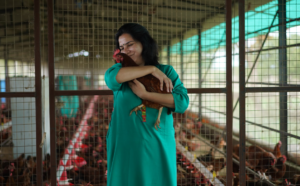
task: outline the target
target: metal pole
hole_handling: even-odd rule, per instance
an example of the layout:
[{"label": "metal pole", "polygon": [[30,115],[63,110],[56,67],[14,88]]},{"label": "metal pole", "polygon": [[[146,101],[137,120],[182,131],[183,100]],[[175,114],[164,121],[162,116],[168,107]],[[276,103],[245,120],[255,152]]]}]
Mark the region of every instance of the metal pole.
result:
[{"label": "metal pole", "polygon": [[[5,48],[4,58],[5,62],[5,92],[10,92],[10,88],[9,75],[8,62],[7,55],[8,51],[6,47]],[[6,98],[6,107],[9,111],[10,109],[10,98]]]},{"label": "metal pole", "polygon": [[[287,49],[285,48],[286,44],[286,0],[278,0],[278,7],[279,15],[278,13],[279,23],[279,47],[283,47],[279,50],[279,82],[282,86],[286,86],[287,82]],[[280,97],[280,109],[279,113],[280,121],[280,130],[286,132],[287,132],[288,117],[287,108],[287,92],[281,92],[279,93]],[[281,134],[280,135],[280,139],[282,143],[281,150],[282,154],[287,155],[287,137]]]},{"label": "metal pole", "polygon": [[[202,78],[201,80],[202,74],[202,68],[201,53],[202,55],[201,50],[201,46],[202,48],[201,41],[201,29],[198,29],[198,76],[199,80],[198,85],[199,83],[199,88],[203,87],[202,86]],[[198,105],[199,109],[198,118],[202,118],[202,111],[201,106],[202,100],[202,96],[203,95],[199,94],[199,98]]]},{"label": "metal pole", "polygon": [[42,109],[41,82],[41,54],[40,47],[41,43],[40,38],[40,2],[39,0],[35,0],[34,3],[34,30],[35,38],[34,36],[35,48],[35,94],[36,92],[35,98],[36,120],[36,153],[37,159],[36,170],[38,174],[36,176],[36,184],[38,185],[42,185],[43,180],[41,172],[43,172],[42,165],[42,148],[40,148],[39,144],[41,143],[42,139]]},{"label": "metal pole", "polygon": [[233,118],[232,120],[233,115],[232,104],[232,21],[231,23],[232,15],[232,4],[231,0],[226,0],[226,82],[226,114],[226,127],[227,129],[226,134],[227,132],[226,139],[227,144],[226,151],[227,156],[226,165],[227,163],[226,170],[227,174],[226,178],[227,185],[232,185],[232,175],[231,177],[232,171],[232,140],[232,124]]},{"label": "metal pole", "polygon": [[180,78],[182,82],[184,78],[183,77],[184,73],[183,72],[183,39],[182,37],[180,44],[181,42],[180,47],[180,66],[181,72],[180,70],[181,76]]},{"label": "metal pole", "polygon": [[239,53],[239,77],[240,81],[239,88],[240,108],[239,113],[240,117],[239,124],[239,146],[240,144],[239,153],[240,160],[239,165],[239,174],[240,186],[244,186],[246,185],[246,181],[245,154],[245,140],[246,142],[245,133],[245,81],[245,0],[239,0]]},{"label": "metal pole", "polygon": [[48,0],[48,47],[48,60],[49,80],[49,99],[50,119],[50,145],[51,161],[50,159],[51,168],[50,172],[51,178],[51,186],[56,185],[56,166],[57,168],[56,161],[56,132],[55,127],[55,96],[54,71],[54,29],[53,18],[54,14],[53,5],[53,0]]},{"label": "metal pole", "polygon": [[167,64],[170,65],[170,53],[171,45],[170,47],[171,43],[169,40],[167,48]]}]

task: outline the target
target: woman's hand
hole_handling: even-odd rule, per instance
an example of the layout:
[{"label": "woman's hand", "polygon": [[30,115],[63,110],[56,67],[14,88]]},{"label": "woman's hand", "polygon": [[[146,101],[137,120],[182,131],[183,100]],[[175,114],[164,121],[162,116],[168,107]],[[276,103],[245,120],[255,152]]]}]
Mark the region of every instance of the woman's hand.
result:
[{"label": "woman's hand", "polygon": [[135,79],[133,80],[129,82],[128,81],[129,86],[133,92],[134,93],[140,98],[143,99],[143,98],[147,92],[143,84],[137,80]]},{"label": "woman's hand", "polygon": [[156,77],[158,80],[159,78],[160,84],[160,89],[163,90],[163,88],[164,82],[166,87],[167,92],[172,92],[173,88],[173,85],[171,79],[168,78],[162,71],[155,67],[153,73],[152,71],[152,75]]}]

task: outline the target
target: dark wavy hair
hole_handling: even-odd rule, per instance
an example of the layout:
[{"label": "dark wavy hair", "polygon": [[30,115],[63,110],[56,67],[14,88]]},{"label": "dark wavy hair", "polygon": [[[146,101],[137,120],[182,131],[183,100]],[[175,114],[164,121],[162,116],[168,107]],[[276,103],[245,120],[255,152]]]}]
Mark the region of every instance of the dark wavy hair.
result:
[{"label": "dark wavy hair", "polygon": [[141,54],[143,59],[145,63],[145,65],[157,65],[159,64],[158,59],[158,47],[156,42],[150,35],[147,29],[141,25],[136,23],[127,23],[120,27],[115,36],[115,39],[116,49],[120,48],[118,39],[121,35],[125,33],[130,34],[133,39],[137,41],[142,42],[141,43],[143,47],[142,54]]}]

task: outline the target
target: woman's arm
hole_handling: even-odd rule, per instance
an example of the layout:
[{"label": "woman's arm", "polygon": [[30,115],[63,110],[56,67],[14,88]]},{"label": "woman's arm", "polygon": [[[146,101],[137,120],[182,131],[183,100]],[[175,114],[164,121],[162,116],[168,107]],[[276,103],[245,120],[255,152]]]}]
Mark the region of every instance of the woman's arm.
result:
[{"label": "woman's arm", "polygon": [[143,97],[142,99],[150,101],[157,103],[159,103],[164,106],[170,108],[175,108],[175,104],[173,95],[171,94],[164,94],[152,92],[147,92]]},{"label": "woman's arm", "polygon": [[171,79],[166,76],[161,70],[154,66],[138,66],[136,67],[124,67],[119,70],[116,76],[116,81],[119,83],[121,83],[133,80],[137,78],[142,77],[146,75],[151,74],[155,77],[160,81],[160,87],[162,91],[164,83],[168,91],[171,92],[173,88],[173,85]]},{"label": "woman's arm", "polygon": [[171,108],[172,112],[182,113],[186,112],[185,111],[188,107],[189,103],[189,99],[186,88],[184,87],[182,82],[180,80],[178,75],[175,70],[171,66],[167,71],[168,76],[172,81],[174,88],[172,91],[168,91],[173,94],[164,94],[149,92],[147,92],[143,84],[136,80],[129,82],[129,85],[132,90],[136,95],[142,99],[143,99],[159,103],[167,107]]},{"label": "woman's arm", "polygon": [[156,67],[152,66],[138,66],[134,67],[124,67],[120,69],[116,77],[117,82],[119,83],[123,83],[146,75],[151,74],[153,73]]},{"label": "woman's arm", "polygon": [[142,99],[154,102],[170,108],[175,108],[175,104],[173,95],[171,94],[165,94],[153,92],[149,92],[145,89],[144,85],[137,80],[136,79],[132,81],[134,82],[129,82],[129,85],[132,90],[136,95]]}]

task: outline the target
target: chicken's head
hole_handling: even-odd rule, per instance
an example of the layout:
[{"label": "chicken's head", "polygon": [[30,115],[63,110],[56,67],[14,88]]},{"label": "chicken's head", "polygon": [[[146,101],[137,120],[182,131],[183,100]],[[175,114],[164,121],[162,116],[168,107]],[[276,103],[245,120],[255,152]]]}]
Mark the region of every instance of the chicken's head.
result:
[{"label": "chicken's head", "polygon": [[273,161],[271,161],[271,166],[274,166],[276,163],[276,159],[273,159]]},{"label": "chicken's head", "polygon": [[280,158],[282,158],[282,162],[283,164],[287,161],[287,157],[284,155]]},{"label": "chicken's head", "polygon": [[116,62],[116,63],[120,63],[122,60],[122,56],[118,54],[120,54],[120,49],[117,49],[114,51],[113,58]]}]

